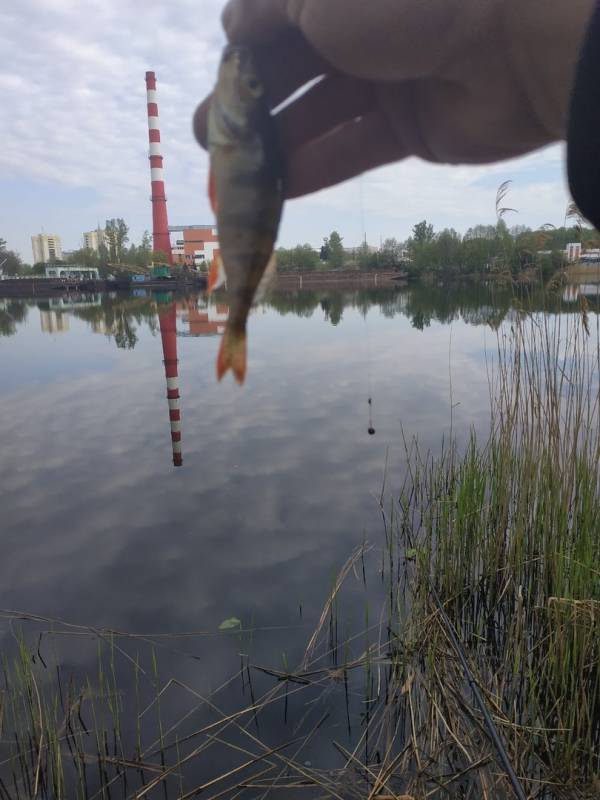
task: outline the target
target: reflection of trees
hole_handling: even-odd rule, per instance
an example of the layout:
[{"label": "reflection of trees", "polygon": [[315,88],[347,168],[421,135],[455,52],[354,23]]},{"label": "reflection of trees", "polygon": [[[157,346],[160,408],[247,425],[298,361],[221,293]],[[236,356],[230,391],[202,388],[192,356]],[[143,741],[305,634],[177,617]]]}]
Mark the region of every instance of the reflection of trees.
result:
[{"label": "reflection of trees", "polygon": [[14,299],[4,301],[0,301],[0,336],[13,336],[16,332],[17,324],[24,322],[27,316],[28,310],[27,304],[24,300]]},{"label": "reflection of trees", "polygon": [[[377,308],[381,315],[391,319],[399,315],[408,318],[416,329],[422,330],[433,322],[448,324],[459,318],[469,325],[488,325],[497,330],[511,308],[526,312],[579,313],[578,304],[562,304],[560,294],[553,294],[536,287],[513,288],[481,283],[451,283],[439,285],[418,282],[402,288],[372,288],[340,291],[329,289],[281,291],[271,292],[264,303],[281,314],[309,318],[318,312],[333,325],[339,325],[346,309],[355,309],[365,318],[371,308]],[[103,294],[98,305],[67,306],[61,311],[86,321],[94,332],[103,334],[114,341],[118,348],[131,349],[137,345],[139,328],[145,325],[154,336],[158,331],[157,308],[161,302],[173,302],[172,293],[136,298],[125,294]],[[14,335],[19,324],[26,319],[29,306],[37,307],[41,310],[61,310],[49,299],[12,299],[0,300],[0,336]],[[211,297],[201,296],[202,307],[226,302],[226,294],[217,293]],[[600,311],[600,296],[587,298],[590,311]],[[199,295],[189,295],[189,303],[198,304]]]},{"label": "reflection of trees", "polygon": [[321,293],[311,290],[296,290],[290,291],[272,292],[265,303],[273,308],[281,315],[292,314],[302,317],[310,318],[319,304]]},{"label": "reflection of trees", "polygon": [[94,332],[102,333],[109,338],[114,339],[116,346],[121,349],[133,349],[138,341],[137,328],[145,323],[154,335],[158,329],[156,314],[156,302],[152,297],[142,298],[106,294],[102,296],[100,305],[78,308],[72,310],[73,315],[88,322]]},{"label": "reflection of trees", "polygon": [[[383,316],[390,319],[399,315],[407,317],[415,328],[422,330],[433,322],[449,324],[458,318],[471,325],[488,325],[497,330],[511,308],[534,312],[543,311],[568,313],[574,311],[573,307],[562,304],[559,296],[535,287],[514,288],[482,283],[452,283],[440,285],[419,282],[403,288],[372,288],[349,291],[311,290],[278,291],[269,295],[266,303],[282,314],[292,313],[301,316],[311,317],[317,307],[321,309],[326,320],[337,326],[342,319],[345,308],[357,309],[365,318],[370,308],[377,308]],[[600,307],[600,297],[590,301],[591,305]]]}]

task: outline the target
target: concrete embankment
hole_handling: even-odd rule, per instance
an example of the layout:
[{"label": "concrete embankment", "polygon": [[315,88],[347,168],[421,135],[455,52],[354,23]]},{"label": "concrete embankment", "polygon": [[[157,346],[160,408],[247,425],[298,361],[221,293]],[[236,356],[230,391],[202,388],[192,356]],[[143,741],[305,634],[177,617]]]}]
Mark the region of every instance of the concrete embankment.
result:
[{"label": "concrete embankment", "polygon": [[402,285],[407,281],[407,273],[393,270],[372,271],[366,272],[354,270],[345,270],[343,271],[286,272],[277,274],[275,288],[280,290],[289,289],[361,288],[390,287]]}]

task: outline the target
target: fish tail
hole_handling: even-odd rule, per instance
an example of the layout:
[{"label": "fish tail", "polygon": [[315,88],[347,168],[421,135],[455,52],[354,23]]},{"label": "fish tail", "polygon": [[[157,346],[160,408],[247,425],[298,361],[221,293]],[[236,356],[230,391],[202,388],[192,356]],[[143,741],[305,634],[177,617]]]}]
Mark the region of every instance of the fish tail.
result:
[{"label": "fish tail", "polygon": [[247,361],[246,332],[236,333],[227,329],[222,337],[219,352],[217,359],[217,378],[220,381],[227,371],[231,369],[238,384],[243,384],[245,378]]}]

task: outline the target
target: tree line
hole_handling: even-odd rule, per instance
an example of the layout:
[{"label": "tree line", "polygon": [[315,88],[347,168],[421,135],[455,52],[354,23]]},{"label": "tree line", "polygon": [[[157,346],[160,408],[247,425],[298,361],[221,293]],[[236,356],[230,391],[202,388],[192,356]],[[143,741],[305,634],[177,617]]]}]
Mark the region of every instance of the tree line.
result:
[{"label": "tree line", "polygon": [[565,249],[569,242],[581,242],[584,249],[600,248],[600,232],[577,221],[572,225],[545,225],[537,229],[519,225],[509,228],[503,217],[499,217],[495,225],[477,225],[468,229],[463,236],[451,227],[436,232],[433,225],[424,220],[414,225],[411,236],[405,241],[389,238],[383,241],[379,248],[370,247],[366,242],[353,249],[344,248],[342,237],[335,231],[325,238],[319,251],[307,243],[290,249],[280,248],[276,251],[279,271],[308,271],[322,269],[350,269],[367,270],[400,269],[413,276],[431,273],[465,275],[488,272],[509,272],[516,274],[532,268],[540,271],[545,278],[566,265]]}]

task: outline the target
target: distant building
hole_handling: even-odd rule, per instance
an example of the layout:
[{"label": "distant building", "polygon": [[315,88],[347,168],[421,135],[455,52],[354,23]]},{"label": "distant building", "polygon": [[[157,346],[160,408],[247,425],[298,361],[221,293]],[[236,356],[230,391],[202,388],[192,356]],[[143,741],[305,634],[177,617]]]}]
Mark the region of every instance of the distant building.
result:
[{"label": "distant building", "polygon": [[575,262],[580,260],[582,252],[582,246],[580,242],[578,243],[568,243],[565,250],[567,259],[569,263]]},{"label": "distant building", "polygon": [[33,263],[44,263],[62,260],[63,256],[61,240],[60,236],[53,234],[42,234],[31,236],[33,257]]},{"label": "distant building", "polygon": [[183,238],[178,238],[172,248],[173,259],[175,263],[187,266],[192,269],[208,267],[215,256],[219,254],[219,244],[216,226],[208,225],[191,225],[178,228],[171,226],[169,230],[181,233]]},{"label": "distant building", "polygon": [[105,244],[105,231],[99,228],[95,230],[83,233],[84,248],[95,252],[99,252],[100,246]]},{"label": "distant building", "polygon": [[77,265],[51,265],[45,267],[45,278],[65,278],[79,280],[99,280],[100,276],[97,268],[93,268]]},{"label": "distant building", "polygon": [[592,248],[584,251],[581,256],[581,261],[586,262],[600,262],[600,249],[596,248]]}]

